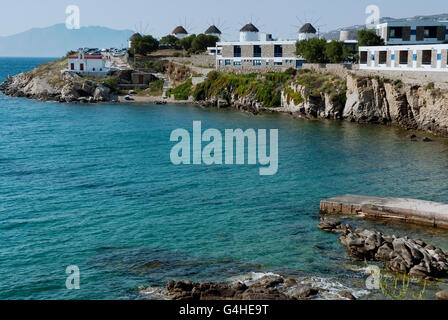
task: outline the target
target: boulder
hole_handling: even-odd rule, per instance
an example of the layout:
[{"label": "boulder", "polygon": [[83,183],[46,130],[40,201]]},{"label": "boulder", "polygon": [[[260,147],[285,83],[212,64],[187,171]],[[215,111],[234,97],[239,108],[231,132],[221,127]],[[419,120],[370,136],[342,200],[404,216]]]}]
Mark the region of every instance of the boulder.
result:
[{"label": "boulder", "polygon": [[107,101],[109,100],[110,90],[108,87],[101,85],[95,89],[93,96],[94,100],[99,101]]},{"label": "boulder", "polygon": [[448,290],[444,290],[439,292],[436,294],[437,299],[442,300],[448,300]]}]

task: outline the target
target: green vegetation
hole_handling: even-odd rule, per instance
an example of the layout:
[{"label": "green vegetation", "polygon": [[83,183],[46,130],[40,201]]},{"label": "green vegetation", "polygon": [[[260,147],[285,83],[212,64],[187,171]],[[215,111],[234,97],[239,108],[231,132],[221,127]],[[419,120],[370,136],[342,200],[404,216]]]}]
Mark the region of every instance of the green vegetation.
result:
[{"label": "green vegetation", "polygon": [[167,69],[168,63],[168,61],[166,60],[148,60],[144,62],[144,65],[146,69],[150,69],[152,72],[159,73],[165,73]]},{"label": "green vegetation", "polygon": [[326,49],[327,43],[325,39],[319,39],[316,38],[312,39],[304,40],[298,42],[296,46],[296,54],[302,56],[309,63],[326,63],[328,60],[326,56]]},{"label": "green vegetation", "polygon": [[435,86],[434,82],[429,82],[425,87],[426,90],[433,89],[434,89]]},{"label": "green vegetation", "polygon": [[139,94],[143,95],[156,96],[161,96],[163,92],[164,79],[159,79],[154,81],[149,84],[149,88],[145,90],[140,92]]},{"label": "green vegetation", "polygon": [[304,102],[304,99],[300,93],[293,90],[293,89],[289,87],[287,88],[286,88],[284,92],[286,96],[287,102],[289,105],[291,101],[292,100],[296,106]]},{"label": "green vegetation", "polygon": [[318,39],[314,38],[298,42],[296,46],[296,54],[301,56],[306,59],[308,63],[339,63],[347,61],[350,54],[348,49],[345,47],[343,42],[339,41],[334,41],[328,42],[324,39]]},{"label": "green vegetation", "polygon": [[[273,108],[281,106],[281,92],[284,91],[289,103],[292,99],[297,105],[312,97],[320,98],[322,93],[328,93],[333,101],[339,101],[345,104],[346,96],[346,86],[344,81],[338,77],[328,74],[325,75],[312,72],[308,70],[299,70],[289,69],[282,73],[269,73],[262,75],[253,74],[245,75],[239,75],[228,73],[221,73],[214,71],[210,73],[205,81],[197,85],[192,94],[195,101],[202,101],[212,97],[217,97],[228,99],[228,95],[232,94],[238,97],[252,95],[256,101],[263,104],[264,107]],[[294,84],[304,86],[308,92],[306,98],[289,87]]]},{"label": "green vegetation", "polygon": [[168,48],[173,49],[178,49],[180,48],[179,43],[179,39],[173,35],[168,35],[163,37],[162,37],[160,41],[160,47]]},{"label": "green vegetation", "polygon": [[381,46],[385,45],[385,43],[383,39],[379,36],[378,36],[374,30],[362,30],[358,31],[358,46]]},{"label": "green vegetation", "polygon": [[394,85],[398,88],[402,88],[403,86],[403,82],[400,80],[396,80],[395,82],[394,80]]},{"label": "green vegetation", "polygon": [[[210,47],[215,46],[219,39],[215,36],[208,35],[202,34],[197,35],[193,34],[180,40],[178,40],[174,46],[176,48],[181,48],[185,50],[190,53],[198,53],[205,52],[209,46]],[[173,41],[169,39],[168,40],[168,36],[163,38],[167,38],[163,41]]]},{"label": "green vegetation", "polygon": [[131,53],[134,54],[146,55],[159,49],[159,41],[150,35],[145,35],[147,36],[138,37],[133,40],[132,43],[130,50]]},{"label": "green vegetation", "polygon": [[119,90],[118,85],[118,80],[115,78],[111,78],[111,77],[103,80],[103,83],[104,85],[112,90],[117,91]]},{"label": "green vegetation", "polygon": [[328,60],[332,63],[339,63],[344,62],[348,59],[349,53],[348,49],[345,47],[344,42],[340,41],[332,41],[328,43],[327,42],[325,50],[325,54]]},{"label": "green vegetation", "polygon": [[173,89],[168,90],[168,95],[169,95],[173,94],[176,101],[177,100],[188,100],[189,97],[191,93],[192,85],[192,80],[191,78],[187,80],[187,81]]}]

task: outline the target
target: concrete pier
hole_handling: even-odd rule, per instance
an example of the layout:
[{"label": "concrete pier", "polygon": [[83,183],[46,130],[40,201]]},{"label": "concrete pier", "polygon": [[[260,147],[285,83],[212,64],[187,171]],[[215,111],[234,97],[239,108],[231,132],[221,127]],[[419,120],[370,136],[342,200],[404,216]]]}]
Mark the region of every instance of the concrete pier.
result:
[{"label": "concrete pier", "polygon": [[321,214],[361,215],[387,219],[400,220],[406,222],[428,225],[437,228],[448,228],[448,205],[446,204],[413,199],[391,198],[382,198],[354,195],[346,195],[321,201],[320,210]]}]

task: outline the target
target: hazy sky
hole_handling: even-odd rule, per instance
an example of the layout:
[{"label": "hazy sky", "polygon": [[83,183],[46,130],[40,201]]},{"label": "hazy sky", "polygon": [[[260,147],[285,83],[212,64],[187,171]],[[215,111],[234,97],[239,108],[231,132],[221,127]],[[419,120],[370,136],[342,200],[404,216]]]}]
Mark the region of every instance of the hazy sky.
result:
[{"label": "hazy sky", "polygon": [[236,36],[240,28],[251,19],[261,31],[285,38],[294,37],[301,23],[310,21],[323,31],[326,31],[355,24],[363,24],[366,18],[365,8],[373,3],[381,9],[381,16],[402,17],[442,13],[448,13],[448,0],[288,0],[182,0],[130,0],[126,1],[100,0],[0,0],[0,36],[10,35],[35,27],[44,27],[65,22],[65,10],[68,5],[79,5],[81,12],[81,26],[99,25],[119,29],[130,29],[148,33],[158,36],[169,34],[176,25],[184,24],[192,34],[203,32],[212,22],[220,27],[227,38]]}]

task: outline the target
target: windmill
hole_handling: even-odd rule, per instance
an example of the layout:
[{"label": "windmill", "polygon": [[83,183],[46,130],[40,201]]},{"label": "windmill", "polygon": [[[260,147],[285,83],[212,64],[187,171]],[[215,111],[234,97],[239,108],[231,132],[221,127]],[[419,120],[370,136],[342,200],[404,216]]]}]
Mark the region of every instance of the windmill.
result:
[{"label": "windmill", "polygon": [[308,24],[313,25],[317,32],[316,34],[317,38],[321,38],[321,33],[323,29],[326,25],[324,25],[320,24],[321,18],[321,17],[316,18],[310,17],[308,16],[306,12],[305,11],[302,18],[301,18],[297,16],[296,19],[299,24],[300,25],[293,25],[294,30],[295,30],[294,34],[296,38],[297,36],[297,31],[303,27],[304,26]]}]

